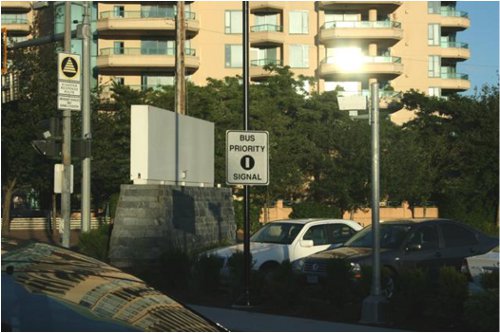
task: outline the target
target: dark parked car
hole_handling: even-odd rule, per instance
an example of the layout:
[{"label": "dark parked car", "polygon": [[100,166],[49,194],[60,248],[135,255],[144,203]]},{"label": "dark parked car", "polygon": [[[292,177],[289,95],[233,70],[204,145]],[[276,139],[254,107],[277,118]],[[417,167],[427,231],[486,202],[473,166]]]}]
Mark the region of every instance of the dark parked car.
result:
[{"label": "dark parked car", "polygon": [[97,260],[63,248],[41,243],[18,244],[14,241],[2,239],[1,314],[1,331],[193,331],[226,331],[223,327],[204,318],[165,295],[145,284],[142,280]]},{"label": "dark parked car", "polygon": [[[383,289],[387,296],[392,296],[394,279],[402,269],[419,267],[426,268],[435,273],[441,266],[453,266],[459,271],[465,257],[486,253],[498,245],[498,238],[491,237],[465,224],[446,219],[428,219],[424,220],[401,220],[384,222],[380,224],[380,261],[382,266],[386,268],[389,277],[384,279]],[[348,240],[343,247],[314,254],[305,258],[295,264],[295,268],[305,274],[309,283],[317,283],[327,276],[327,264],[333,259],[342,259],[348,261],[354,276],[360,277],[361,271],[361,266],[372,264],[372,253],[373,235],[371,226],[368,226]]]}]

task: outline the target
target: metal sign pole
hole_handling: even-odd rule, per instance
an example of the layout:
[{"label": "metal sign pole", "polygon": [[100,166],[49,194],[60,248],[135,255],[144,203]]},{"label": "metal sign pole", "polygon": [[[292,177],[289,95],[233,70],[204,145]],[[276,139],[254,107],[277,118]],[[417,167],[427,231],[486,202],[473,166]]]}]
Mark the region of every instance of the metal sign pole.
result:
[{"label": "metal sign pole", "polygon": [[370,84],[371,101],[370,105],[371,111],[370,124],[371,122],[371,138],[372,160],[371,166],[372,172],[371,176],[372,186],[372,195],[371,199],[372,219],[373,247],[372,281],[371,294],[363,300],[361,322],[369,324],[380,324],[384,322],[383,313],[384,305],[387,301],[381,291],[381,277],[380,254],[380,224],[379,213],[380,191],[379,183],[380,175],[380,155],[379,132],[379,87],[377,82]]},{"label": "metal sign pole", "polygon": [[[243,8],[243,73],[244,105],[244,130],[249,131],[249,50],[249,30],[248,26],[249,20],[249,9],[247,0],[242,2]],[[248,185],[244,185],[244,256],[245,278],[244,284],[245,292],[245,304],[250,307],[250,268],[251,264],[250,249],[250,223],[249,204],[250,191]]]},{"label": "metal sign pole", "polygon": [[[71,110],[66,108],[63,112],[63,130],[62,157],[62,161],[64,166],[63,177],[63,183],[61,197],[61,212],[63,223],[62,246],[68,248],[70,247],[70,226],[71,204],[71,193],[70,189],[71,175]],[[65,1],[65,25],[64,48],[65,52],[69,53],[71,50],[71,1]]]},{"label": "metal sign pole", "polygon": [[91,121],[90,98],[90,42],[91,38],[90,27],[90,22],[89,18],[90,14],[90,2],[85,0],[84,4],[83,25],[83,45],[82,49],[83,55],[83,73],[82,82],[83,86],[82,121],[82,141],[84,144],[84,155],[82,161],[82,179],[81,218],[81,229],[84,233],[90,231],[91,211],[91,162],[89,149],[91,137]]}]

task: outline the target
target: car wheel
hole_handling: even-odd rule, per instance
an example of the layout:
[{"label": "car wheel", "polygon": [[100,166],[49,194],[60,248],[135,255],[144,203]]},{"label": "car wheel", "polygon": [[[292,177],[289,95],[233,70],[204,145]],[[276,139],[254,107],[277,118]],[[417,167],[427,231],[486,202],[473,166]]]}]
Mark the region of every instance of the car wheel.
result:
[{"label": "car wheel", "polygon": [[391,299],[394,296],[396,280],[396,273],[392,268],[384,267],[382,275],[381,287],[381,291],[382,295],[386,297],[387,299]]},{"label": "car wheel", "polygon": [[269,281],[271,279],[272,275],[276,270],[279,266],[280,265],[276,262],[272,261],[262,264],[259,270],[263,273],[267,281],[268,280]]}]

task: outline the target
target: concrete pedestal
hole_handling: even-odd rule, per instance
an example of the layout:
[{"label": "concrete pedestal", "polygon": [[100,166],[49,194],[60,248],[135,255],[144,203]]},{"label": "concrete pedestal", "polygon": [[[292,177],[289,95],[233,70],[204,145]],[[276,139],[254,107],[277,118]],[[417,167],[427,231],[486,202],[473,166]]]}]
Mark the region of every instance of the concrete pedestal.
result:
[{"label": "concrete pedestal", "polygon": [[189,251],[201,249],[220,242],[234,243],[236,238],[236,228],[231,188],[185,187],[166,185],[122,185],[110,242],[109,258],[112,265],[119,267],[131,267],[135,265],[157,264],[163,252],[173,248]]}]

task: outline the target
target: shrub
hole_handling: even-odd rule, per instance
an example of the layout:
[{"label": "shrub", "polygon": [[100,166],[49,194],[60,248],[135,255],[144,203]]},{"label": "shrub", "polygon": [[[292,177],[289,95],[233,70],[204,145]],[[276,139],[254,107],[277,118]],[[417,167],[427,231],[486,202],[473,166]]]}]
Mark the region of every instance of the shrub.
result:
[{"label": "shrub", "polygon": [[230,292],[233,298],[240,297],[244,292],[244,279],[245,269],[244,256],[243,252],[236,252],[229,258],[227,263],[229,270],[229,282]]},{"label": "shrub", "polygon": [[452,329],[456,327],[460,327],[463,313],[463,305],[468,295],[468,284],[465,275],[459,272],[454,267],[442,267],[439,272],[438,284],[435,287],[435,291],[430,300],[429,304],[423,314],[429,319],[433,329]]},{"label": "shrub", "polygon": [[183,250],[178,248],[171,248],[163,253],[160,258],[161,266],[161,274],[164,285],[167,288],[178,288],[183,289],[188,287],[192,263],[191,256]]},{"label": "shrub", "polygon": [[483,273],[481,276],[481,284],[483,288],[488,289],[498,289],[499,287],[499,272],[497,271],[492,271],[494,272]]},{"label": "shrub", "polygon": [[274,269],[265,279],[265,284],[263,294],[266,298],[265,301],[274,308],[284,310],[287,312],[291,312],[295,311],[298,305],[302,304],[302,298],[301,293],[303,289],[300,282],[300,277],[293,272],[291,263],[289,261],[285,261]]},{"label": "shrub", "polygon": [[108,224],[101,224],[97,229],[93,229],[88,232],[82,233],[79,238],[79,242],[77,246],[80,252],[91,257],[98,259],[102,261],[108,261],[108,255],[109,235],[111,226]]},{"label": "shrub", "polygon": [[325,290],[328,299],[333,306],[339,310],[343,309],[345,304],[352,302],[353,298],[352,289],[352,281],[353,277],[350,268],[349,263],[341,259],[334,259],[329,262],[327,268],[327,276]]},{"label": "shrub", "polygon": [[489,290],[470,296],[464,305],[464,320],[468,329],[472,331],[490,331],[499,332],[499,302],[498,304],[499,296],[498,289],[492,289],[494,290]]},{"label": "shrub", "polygon": [[195,261],[192,268],[191,280],[190,284],[194,292],[209,293],[214,293],[218,292],[221,284],[220,277],[220,270],[223,264],[223,259],[219,257],[215,256],[202,255]]},{"label": "shrub", "polygon": [[416,329],[423,326],[422,314],[432,296],[432,290],[429,277],[428,272],[422,269],[409,269],[401,272],[398,277],[398,281],[394,295],[389,304],[390,316],[392,321],[399,326]]}]

